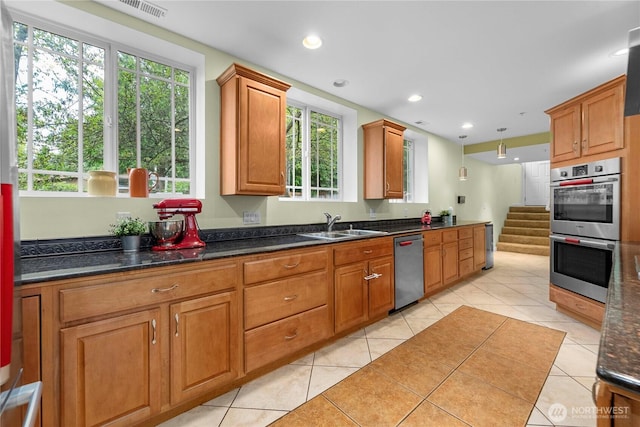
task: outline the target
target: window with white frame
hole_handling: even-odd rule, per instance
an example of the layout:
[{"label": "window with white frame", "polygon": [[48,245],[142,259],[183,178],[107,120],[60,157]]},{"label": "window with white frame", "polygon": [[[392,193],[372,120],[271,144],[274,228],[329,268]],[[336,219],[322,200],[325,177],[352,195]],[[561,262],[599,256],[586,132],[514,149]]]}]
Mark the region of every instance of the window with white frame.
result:
[{"label": "window with white frame", "polygon": [[295,200],[342,200],[341,181],[342,121],[341,117],[306,105],[289,102],[287,109],[286,127],[287,131],[286,142],[286,196]]},{"label": "window with white frame", "polygon": [[127,168],[144,167],[158,174],[160,181],[158,189],[164,193],[191,194],[193,190],[193,176],[192,153],[195,143],[192,130],[193,68],[85,34],[26,19],[14,21],[13,31],[14,39],[18,144],[19,189],[28,194],[82,194],[86,192],[86,180],[88,171],[105,169],[116,171],[120,178],[122,191],[127,192]]}]

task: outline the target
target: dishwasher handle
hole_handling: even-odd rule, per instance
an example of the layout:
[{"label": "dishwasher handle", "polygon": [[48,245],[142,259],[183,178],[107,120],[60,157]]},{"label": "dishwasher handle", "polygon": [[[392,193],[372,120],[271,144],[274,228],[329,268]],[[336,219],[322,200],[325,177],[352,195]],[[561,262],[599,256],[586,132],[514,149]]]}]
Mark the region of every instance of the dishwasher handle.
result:
[{"label": "dishwasher handle", "polygon": [[413,244],[413,241],[411,240],[406,240],[408,241],[403,241],[399,242],[399,246],[403,247],[405,246],[409,246]]}]

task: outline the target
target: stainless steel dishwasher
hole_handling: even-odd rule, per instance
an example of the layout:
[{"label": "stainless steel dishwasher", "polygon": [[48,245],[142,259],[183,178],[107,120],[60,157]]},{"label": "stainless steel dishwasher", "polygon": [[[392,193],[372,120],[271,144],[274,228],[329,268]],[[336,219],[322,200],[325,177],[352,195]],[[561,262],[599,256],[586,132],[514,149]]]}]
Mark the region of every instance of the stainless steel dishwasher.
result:
[{"label": "stainless steel dishwasher", "polygon": [[423,239],[422,234],[416,234],[394,238],[394,260],[395,282],[395,310],[400,309],[416,301],[424,296],[423,248]]}]

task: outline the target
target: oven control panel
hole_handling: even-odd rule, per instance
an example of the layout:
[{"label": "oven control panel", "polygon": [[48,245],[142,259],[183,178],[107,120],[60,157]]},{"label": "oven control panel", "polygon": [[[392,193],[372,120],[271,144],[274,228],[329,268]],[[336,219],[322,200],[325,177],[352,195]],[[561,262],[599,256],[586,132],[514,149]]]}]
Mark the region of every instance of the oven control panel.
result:
[{"label": "oven control panel", "polygon": [[571,179],[602,176],[609,175],[620,174],[621,170],[620,165],[620,157],[582,164],[558,168],[551,169],[550,181],[559,181]]}]

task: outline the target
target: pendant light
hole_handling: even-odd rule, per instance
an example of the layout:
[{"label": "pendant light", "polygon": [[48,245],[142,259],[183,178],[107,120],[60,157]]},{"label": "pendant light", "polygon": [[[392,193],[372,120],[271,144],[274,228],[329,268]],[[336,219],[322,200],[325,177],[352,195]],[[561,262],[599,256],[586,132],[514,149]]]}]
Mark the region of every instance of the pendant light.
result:
[{"label": "pendant light", "polygon": [[497,131],[501,133],[500,142],[497,147],[497,157],[498,159],[502,159],[506,158],[506,145],[503,141],[502,134],[507,128],[498,128]]},{"label": "pendant light", "polygon": [[468,176],[467,172],[467,168],[464,165],[464,139],[468,136],[466,135],[462,135],[458,137],[461,139],[462,153],[462,165],[459,170],[459,180],[462,181],[466,181]]}]

